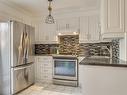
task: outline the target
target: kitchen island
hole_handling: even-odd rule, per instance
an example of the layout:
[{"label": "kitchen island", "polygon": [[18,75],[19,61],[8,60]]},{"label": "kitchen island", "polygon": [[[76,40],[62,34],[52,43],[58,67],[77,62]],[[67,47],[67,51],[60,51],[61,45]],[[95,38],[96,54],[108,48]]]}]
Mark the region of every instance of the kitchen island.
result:
[{"label": "kitchen island", "polygon": [[118,59],[104,58],[84,58],[79,64],[79,77],[80,85],[84,94],[85,95],[127,95],[127,66],[127,62]]}]

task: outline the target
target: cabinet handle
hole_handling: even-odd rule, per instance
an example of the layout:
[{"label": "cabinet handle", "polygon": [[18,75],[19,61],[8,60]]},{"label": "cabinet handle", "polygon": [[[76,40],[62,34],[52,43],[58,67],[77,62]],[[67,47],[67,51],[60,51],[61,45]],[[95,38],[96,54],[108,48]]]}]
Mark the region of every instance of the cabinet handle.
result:
[{"label": "cabinet handle", "polygon": [[101,38],[101,25],[102,24],[98,23],[98,27],[97,31],[99,32],[99,41]]},{"label": "cabinet handle", "polygon": [[68,25],[66,23],[66,31],[68,29]]},{"label": "cabinet handle", "polygon": [[91,39],[91,35],[89,33],[89,39]]},{"label": "cabinet handle", "polygon": [[70,25],[68,24],[66,24],[66,29],[69,29],[70,27]]},{"label": "cabinet handle", "polygon": [[87,34],[87,39],[89,39],[89,34]]},{"label": "cabinet handle", "polygon": [[70,25],[68,23],[68,29],[70,29]]}]

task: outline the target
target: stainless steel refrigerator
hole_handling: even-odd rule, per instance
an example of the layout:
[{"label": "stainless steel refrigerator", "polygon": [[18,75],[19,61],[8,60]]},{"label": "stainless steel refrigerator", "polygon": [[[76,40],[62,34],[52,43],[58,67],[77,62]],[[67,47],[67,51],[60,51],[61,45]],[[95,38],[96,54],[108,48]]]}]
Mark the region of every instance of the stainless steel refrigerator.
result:
[{"label": "stainless steel refrigerator", "polygon": [[20,91],[34,83],[34,37],[34,28],[28,25],[15,21],[9,21],[7,22],[0,22],[0,95],[11,95],[16,93]]}]

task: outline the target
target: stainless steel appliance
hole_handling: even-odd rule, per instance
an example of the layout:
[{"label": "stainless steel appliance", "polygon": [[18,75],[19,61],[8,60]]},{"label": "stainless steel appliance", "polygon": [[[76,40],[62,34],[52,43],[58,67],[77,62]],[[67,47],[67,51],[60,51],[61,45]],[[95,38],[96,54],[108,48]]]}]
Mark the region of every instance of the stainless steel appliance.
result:
[{"label": "stainless steel appliance", "polygon": [[78,84],[78,77],[77,72],[78,74],[78,68],[77,70],[78,66],[77,57],[71,57],[73,56],[69,57],[62,57],[58,56],[60,57],[54,57],[53,73],[53,83],[55,84],[68,85],[73,86],[77,86]]},{"label": "stainless steel appliance", "polygon": [[0,95],[10,95],[14,94],[27,87],[34,83],[34,78],[33,74],[34,74],[33,70],[34,56],[34,28],[28,25],[26,25],[22,23],[15,21],[10,21],[6,22],[1,22],[0,25]]},{"label": "stainless steel appliance", "polygon": [[32,65],[28,65],[23,67],[24,66],[15,67],[17,68],[12,68],[12,76],[13,88],[12,92],[15,93],[22,90],[27,87],[31,85],[34,81],[33,82],[34,78],[34,76],[33,78],[34,74],[33,70],[34,72],[33,68],[34,70],[33,63]]}]

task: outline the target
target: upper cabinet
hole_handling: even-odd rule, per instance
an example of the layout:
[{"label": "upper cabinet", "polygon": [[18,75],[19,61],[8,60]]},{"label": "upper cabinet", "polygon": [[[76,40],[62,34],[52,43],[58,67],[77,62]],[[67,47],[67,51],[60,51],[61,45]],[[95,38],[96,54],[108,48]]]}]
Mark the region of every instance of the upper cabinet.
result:
[{"label": "upper cabinet", "polygon": [[43,22],[39,21],[35,22],[35,28],[36,26],[35,31],[36,31],[35,34],[36,43],[49,44],[57,44],[58,42],[58,36],[59,34],[66,35],[70,35],[70,34],[72,35],[77,32],[78,34],[79,30],[79,20],[78,16],[77,18],[73,18],[72,16],[72,18],[56,19],[56,20],[55,24],[47,24]]},{"label": "upper cabinet", "polygon": [[99,20],[99,16],[97,15],[92,15],[90,16],[86,16],[80,17],[80,27],[79,42],[82,43],[93,43],[101,41],[100,40],[100,33]]},{"label": "upper cabinet", "polygon": [[92,42],[99,42],[101,40],[100,37],[100,28],[99,24],[100,26],[99,20],[99,16],[97,15],[92,15],[94,16],[90,16],[89,19],[89,41]]},{"label": "upper cabinet", "polygon": [[127,0],[125,0],[125,32],[127,32]]},{"label": "upper cabinet", "polygon": [[79,18],[77,17],[73,17],[71,18],[57,19],[56,23],[57,27],[56,25],[57,29],[57,33],[59,34],[60,33],[64,35],[64,34],[67,35],[65,34],[70,34],[74,32],[79,32]]},{"label": "upper cabinet", "polygon": [[39,22],[41,23],[36,23],[39,25],[36,25],[36,35],[35,33],[36,37],[36,43],[48,44],[57,43],[57,39],[56,35],[57,37],[56,30],[56,24],[47,24],[43,22]]},{"label": "upper cabinet", "polygon": [[89,24],[88,26],[89,21],[89,17],[87,16],[82,16],[84,17],[80,17],[80,31],[79,38],[79,42],[82,43],[88,42],[89,36]]},{"label": "upper cabinet", "polygon": [[124,28],[124,20],[125,20],[124,18],[125,14],[124,16],[125,12],[124,10],[125,8],[125,1],[127,2],[126,0],[101,0],[101,30],[102,38],[118,38],[123,37],[125,31]]}]

